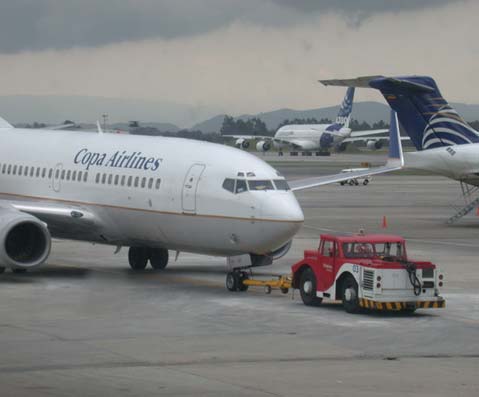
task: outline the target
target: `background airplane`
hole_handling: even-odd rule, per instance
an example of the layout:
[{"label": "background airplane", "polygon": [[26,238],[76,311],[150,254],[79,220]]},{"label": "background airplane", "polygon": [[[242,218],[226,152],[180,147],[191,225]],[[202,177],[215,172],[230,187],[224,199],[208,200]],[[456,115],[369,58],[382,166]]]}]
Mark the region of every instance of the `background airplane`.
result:
[{"label": "background airplane", "polygon": [[260,139],[256,145],[256,149],[263,152],[267,151],[274,147],[278,149],[280,156],[285,149],[289,149],[296,155],[298,151],[307,152],[316,152],[317,155],[328,151],[335,150],[340,152],[345,150],[348,143],[359,141],[364,141],[368,149],[375,150],[381,148],[384,140],[388,140],[388,136],[380,137],[376,135],[387,133],[388,129],[383,129],[363,131],[352,131],[349,127],[353,105],[354,91],[354,87],[349,87],[339,110],[338,114],[334,123],[330,124],[319,124],[287,125],[280,127],[276,132],[274,137],[262,136],[232,135],[236,139],[235,144],[236,147],[245,149],[249,147],[251,139]]},{"label": "background airplane", "polygon": [[418,151],[405,154],[405,167],[427,171],[459,181],[463,198],[462,205],[457,207],[457,211],[447,222],[452,223],[468,213],[479,205],[478,189],[479,185],[479,132],[472,128],[448,103],[443,97],[434,79],[428,76],[411,76],[397,77],[367,76],[354,79],[336,80],[326,80],[320,81],[325,85],[362,87],[378,89],[382,94],[393,110],[397,112],[399,121]]},{"label": "background airplane", "polygon": [[227,146],[186,139],[115,134],[97,133],[18,129],[0,118],[0,272],[7,267],[20,271],[43,264],[49,256],[52,237],[108,244],[120,248],[129,247],[129,264],[133,270],[143,270],[149,262],[154,269],[163,269],[168,264],[168,250],[183,251],[228,257],[248,256],[249,266],[269,265],[273,259],[288,251],[293,237],[303,224],[304,215],[292,191],[341,181],[356,176],[376,174],[401,169],[402,155],[397,128],[393,127],[390,134],[396,143],[391,146],[389,160],[385,166],[354,173],[308,178],[288,183],[276,170],[256,156]]}]

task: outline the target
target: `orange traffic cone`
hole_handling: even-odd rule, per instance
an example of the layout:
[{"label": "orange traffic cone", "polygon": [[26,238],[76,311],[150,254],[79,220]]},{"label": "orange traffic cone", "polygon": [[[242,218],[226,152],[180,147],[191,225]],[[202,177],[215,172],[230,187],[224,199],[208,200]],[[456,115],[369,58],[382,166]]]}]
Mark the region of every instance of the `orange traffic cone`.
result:
[{"label": "orange traffic cone", "polygon": [[383,216],[382,224],[382,228],[385,229],[389,226],[387,224],[387,220],[386,216]]}]

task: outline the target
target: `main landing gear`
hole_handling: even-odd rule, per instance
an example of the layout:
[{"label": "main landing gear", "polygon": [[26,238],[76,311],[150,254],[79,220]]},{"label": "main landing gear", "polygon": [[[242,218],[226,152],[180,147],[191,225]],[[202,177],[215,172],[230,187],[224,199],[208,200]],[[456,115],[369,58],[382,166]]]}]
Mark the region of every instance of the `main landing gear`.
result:
[{"label": "main landing gear", "polygon": [[129,263],[131,268],[136,271],[140,271],[145,269],[149,260],[152,268],[156,270],[162,270],[167,266],[169,257],[168,250],[164,249],[158,249],[143,247],[129,247],[128,257]]}]

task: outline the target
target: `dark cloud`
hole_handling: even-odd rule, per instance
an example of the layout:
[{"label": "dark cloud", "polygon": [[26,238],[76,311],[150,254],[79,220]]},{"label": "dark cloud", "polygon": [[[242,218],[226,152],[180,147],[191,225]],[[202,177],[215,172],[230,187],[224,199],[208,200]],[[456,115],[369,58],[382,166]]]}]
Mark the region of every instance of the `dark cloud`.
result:
[{"label": "dark cloud", "polygon": [[264,26],[283,26],[288,24],[299,23],[309,16],[324,11],[361,12],[363,16],[371,13],[389,10],[399,10],[438,5],[461,0],[404,0],[391,2],[375,0],[240,0],[67,0],[0,0],[0,53],[12,53],[28,50],[59,49],[96,46],[125,41],[131,41],[158,37],[167,39],[198,35],[238,22],[244,22]]}]

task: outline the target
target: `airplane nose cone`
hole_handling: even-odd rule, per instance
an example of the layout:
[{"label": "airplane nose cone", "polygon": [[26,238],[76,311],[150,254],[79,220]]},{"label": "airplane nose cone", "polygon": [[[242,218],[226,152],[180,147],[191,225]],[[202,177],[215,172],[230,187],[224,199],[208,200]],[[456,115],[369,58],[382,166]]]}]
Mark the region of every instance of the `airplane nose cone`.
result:
[{"label": "airplane nose cone", "polygon": [[290,192],[283,192],[285,193],[280,193],[267,197],[262,206],[262,213],[263,217],[278,221],[288,221],[301,224],[304,220],[304,214],[295,196]]}]

